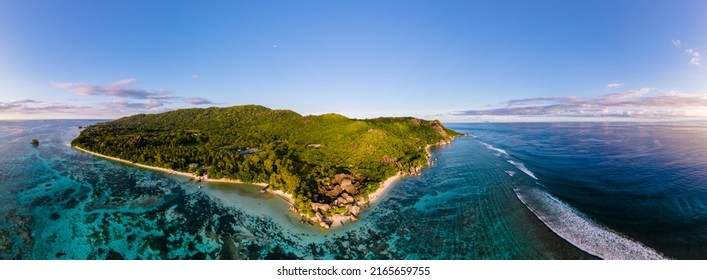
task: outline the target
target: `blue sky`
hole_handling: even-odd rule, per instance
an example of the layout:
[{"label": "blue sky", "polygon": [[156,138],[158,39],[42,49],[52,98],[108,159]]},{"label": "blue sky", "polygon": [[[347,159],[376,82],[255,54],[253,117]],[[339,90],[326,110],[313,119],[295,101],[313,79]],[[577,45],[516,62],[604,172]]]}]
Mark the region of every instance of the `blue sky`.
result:
[{"label": "blue sky", "polygon": [[178,108],[258,104],[277,109],[291,109],[302,114],[339,113],[350,117],[411,116],[452,121],[662,119],[707,118],[707,62],[702,56],[707,55],[707,1],[255,1],[117,1],[73,0],[66,1],[4,0],[0,2],[0,119],[85,118],[113,118],[139,113],[154,113]]}]

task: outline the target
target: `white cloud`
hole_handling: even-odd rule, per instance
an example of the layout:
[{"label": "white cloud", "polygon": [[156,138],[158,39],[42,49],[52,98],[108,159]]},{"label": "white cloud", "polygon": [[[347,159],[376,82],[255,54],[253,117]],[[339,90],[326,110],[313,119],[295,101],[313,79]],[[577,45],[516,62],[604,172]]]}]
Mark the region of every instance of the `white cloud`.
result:
[{"label": "white cloud", "polygon": [[[180,102],[183,107],[187,104],[196,105],[217,104],[208,99],[200,97],[193,97],[189,98],[177,96],[166,90],[147,90],[135,86],[137,79],[130,78],[115,81],[105,85],[98,85],[76,82],[52,82],[51,86],[58,89],[63,89],[71,93],[85,96],[100,97],[82,100],[72,100],[83,103],[75,105],[54,103],[26,99],[15,101],[0,102],[0,114],[35,113],[56,113],[60,115],[69,115],[78,114],[99,116],[103,118],[108,117],[114,117],[142,113],[157,113],[177,109],[168,105]],[[198,74],[191,74],[192,79],[199,79]],[[94,99],[104,99],[99,102]],[[85,104],[89,101],[93,104]]]},{"label": "white cloud", "polygon": [[133,78],[128,78],[130,79],[125,79],[121,80],[111,83],[111,86],[114,87],[122,87],[131,85],[135,83],[137,79]]},{"label": "white cloud", "polygon": [[697,66],[701,65],[700,60],[700,53],[692,49],[687,49],[686,48],[685,53],[692,57],[691,58],[690,62],[688,63],[692,65],[697,65]]},{"label": "white cloud", "polygon": [[610,83],[605,86],[608,88],[615,88],[619,87],[624,86],[624,83],[614,82],[612,83]]},{"label": "white cloud", "polygon": [[698,116],[707,117],[704,113],[696,116],[695,111],[705,112],[707,108],[707,94],[689,94],[672,91],[651,94],[651,88],[642,88],[608,95],[593,99],[585,99],[574,97],[544,97],[507,101],[507,107],[481,110],[471,110],[453,113],[457,116],[537,116],[560,117],[607,117],[622,118],[626,117],[639,118],[659,118],[692,117]]},{"label": "white cloud", "polygon": [[700,55],[700,53],[696,50],[692,48],[688,48],[687,46],[683,47],[683,43],[679,40],[673,40],[673,45],[683,50],[683,53],[689,56],[690,57],[690,61],[688,62],[690,65],[701,66]]},{"label": "white cloud", "polygon": [[507,102],[507,107],[515,107],[527,105],[545,105],[563,103],[576,101],[578,97],[570,96],[568,97],[560,96],[558,97],[543,97],[523,99],[519,99],[511,100]]},{"label": "white cloud", "polygon": [[87,96],[108,96],[129,98],[138,99],[170,99],[168,91],[162,90],[146,90],[132,87],[136,80],[132,78],[117,81],[105,86],[85,84],[84,83],[68,82],[52,83],[52,86],[56,88],[65,89],[72,91],[77,94]]},{"label": "white cloud", "polygon": [[114,108],[137,109],[152,109],[162,107],[164,104],[164,102],[156,100],[147,100],[149,101],[141,102],[136,102],[116,101],[112,101],[107,104],[109,108]]},{"label": "white cloud", "polygon": [[186,99],[185,102],[189,104],[196,105],[214,104],[213,102],[207,99],[198,97],[194,97],[192,98]]},{"label": "white cloud", "polygon": [[73,93],[86,96],[92,96],[115,97],[120,99],[102,103],[105,106],[95,106],[94,109],[102,115],[117,115],[141,113],[146,111],[153,112],[163,109],[166,104],[170,103],[170,100],[181,99],[172,95],[169,91],[163,90],[146,90],[135,87],[136,79],[130,78],[113,82],[107,85],[95,85],[73,82],[56,82],[52,83],[53,88],[65,89]]},{"label": "white cloud", "polygon": [[51,113],[80,113],[85,110],[90,108],[86,106],[80,106],[58,103],[54,103],[46,104],[45,102],[28,99],[23,100],[18,100],[14,101],[0,102],[0,113],[11,113],[28,114]]},{"label": "white cloud", "polygon": [[635,99],[645,95],[651,91],[649,87],[617,93],[610,94],[596,100],[598,103],[610,105]]}]

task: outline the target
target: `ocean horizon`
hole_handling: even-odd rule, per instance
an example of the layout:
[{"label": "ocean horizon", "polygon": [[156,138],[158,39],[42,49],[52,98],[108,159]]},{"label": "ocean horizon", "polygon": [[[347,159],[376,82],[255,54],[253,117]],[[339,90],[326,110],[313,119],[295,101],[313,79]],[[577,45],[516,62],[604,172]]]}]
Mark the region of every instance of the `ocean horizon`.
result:
[{"label": "ocean horizon", "polygon": [[[423,170],[421,175],[406,177],[397,182],[372,206],[364,209],[359,220],[330,230],[300,223],[297,216],[287,211],[289,206],[275,195],[260,192],[258,186],[208,182],[196,183],[184,178],[96,157],[73,149],[66,144],[80,133],[79,128],[102,120],[0,121],[0,259],[474,259],[706,259],[707,251],[701,244],[707,240],[707,151],[704,147],[707,124],[694,122],[653,123],[593,122],[531,123],[449,123],[446,127],[470,135],[457,138],[450,145],[432,148],[431,166]],[[34,137],[41,142],[36,148],[29,143]]]}]

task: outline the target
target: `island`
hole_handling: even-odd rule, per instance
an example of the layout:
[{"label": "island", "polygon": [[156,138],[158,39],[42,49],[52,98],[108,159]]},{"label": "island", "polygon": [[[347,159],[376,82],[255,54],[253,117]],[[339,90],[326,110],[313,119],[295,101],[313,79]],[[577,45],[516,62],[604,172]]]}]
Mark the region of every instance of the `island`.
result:
[{"label": "island", "polygon": [[448,144],[460,134],[443,126],[439,121],[407,117],[364,119],[352,119],[336,114],[328,114],[303,116],[291,110],[275,110],[255,105],[183,109],[157,114],[140,114],[86,126],[72,142],[71,146],[89,153],[171,173],[190,176],[195,180],[202,180],[257,184],[264,190],[278,194],[290,203],[290,211],[300,214],[302,221],[327,228],[341,224],[346,220],[356,220],[362,208],[379,197],[388,186],[402,176],[420,174],[422,168],[429,165],[429,147]]}]

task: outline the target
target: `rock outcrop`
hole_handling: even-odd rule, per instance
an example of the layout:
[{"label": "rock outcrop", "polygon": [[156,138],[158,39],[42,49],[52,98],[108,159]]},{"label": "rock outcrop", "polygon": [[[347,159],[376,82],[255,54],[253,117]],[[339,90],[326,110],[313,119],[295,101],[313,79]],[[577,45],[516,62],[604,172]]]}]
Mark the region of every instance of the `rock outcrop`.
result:
[{"label": "rock outcrop", "polygon": [[[340,197],[344,197],[344,200],[348,200],[345,198],[348,196],[355,196],[359,194],[362,187],[361,182],[363,178],[358,177],[348,174],[336,174],[333,178],[320,184],[318,188],[320,194],[324,194],[324,197],[319,197],[318,201],[331,202],[336,201]],[[346,196],[342,196],[345,194],[348,195]]]},{"label": "rock outcrop", "polygon": [[342,193],[340,198],[338,199],[344,199],[346,203],[353,203],[355,201],[353,197],[352,196],[345,192],[343,193]]},{"label": "rock outcrop", "polygon": [[[367,206],[368,198],[360,196],[363,182],[366,179],[360,175],[355,175],[340,173],[329,179],[318,184],[318,194],[312,198],[314,202],[310,204],[314,212],[314,216],[301,215],[313,223],[317,223],[324,228],[330,228],[334,222],[343,224],[344,220],[356,221],[359,217],[362,207]],[[424,166],[412,166],[408,168],[403,167],[395,157],[383,157],[380,162],[390,164],[399,170],[398,175],[420,175]],[[442,146],[452,142],[444,127],[437,121],[426,123],[443,136],[450,140],[442,140],[432,145],[427,145],[426,149],[432,146]],[[410,120],[417,124],[422,124],[422,120],[417,119]],[[428,164],[430,164],[429,160],[430,154],[428,149]],[[312,143],[310,147],[315,148]]]},{"label": "rock outcrop", "polygon": [[330,205],[322,203],[312,203],[311,205],[314,212],[318,212],[322,211],[326,212],[330,211],[331,207]]},{"label": "rock outcrop", "polygon": [[359,213],[360,215],[360,210],[361,210],[360,206],[355,205],[351,205],[347,207],[347,211],[351,216],[358,217]]}]

